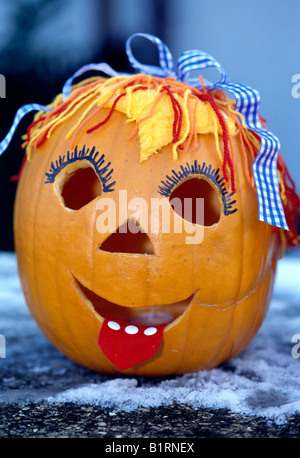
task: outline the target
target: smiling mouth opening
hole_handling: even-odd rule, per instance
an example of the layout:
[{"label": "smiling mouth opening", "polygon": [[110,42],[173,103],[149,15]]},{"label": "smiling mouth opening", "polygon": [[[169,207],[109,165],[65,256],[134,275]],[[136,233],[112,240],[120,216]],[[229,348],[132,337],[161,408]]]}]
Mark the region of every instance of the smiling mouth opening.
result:
[{"label": "smiling mouth opening", "polygon": [[194,293],[184,300],[179,301],[175,303],[158,305],[146,307],[132,307],[122,306],[107,300],[96,294],[84,286],[75,278],[74,278],[77,288],[89,302],[93,307],[96,313],[102,318],[109,316],[122,321],[135,325],[155,326],[156,325],[164,324],[168,325],[184,314],[191,303],[195,294]]},{"label": "smiling mouth opening", "polygon": [[158,349],[162,347],[164,330],[167,325],[170,325],[184,314],[193,301],[195,293],[186,299],[172,304],[165,304],[148,307],[128,307],[119,305],[109,301],[96,294],[84,286],[73,276],[78,293],[83,297],[90,307],[92,306],[96,314],[101,317],[102,322],[98,339],[98,344],[105,355],[114,366],[121,370],[124,370],[143,362],[158,354]]}]

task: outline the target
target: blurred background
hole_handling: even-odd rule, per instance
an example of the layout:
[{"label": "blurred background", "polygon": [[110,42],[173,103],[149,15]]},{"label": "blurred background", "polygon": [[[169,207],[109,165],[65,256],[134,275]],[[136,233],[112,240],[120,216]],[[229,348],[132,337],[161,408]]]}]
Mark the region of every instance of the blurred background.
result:
[{"label": "blurred background", "polygon": [[[298,80],[294,75],[300,75],[300,42],[299,38],[300,0],[243,0],[97,0],[0,0],[0,72],[5,78],[5,87],[1,81],[0,108],[0,141],[4,138],[12,123],[17,109],[27,103],[48,104],[61,89],[66,79],[84,64],[94,62],[108,62],[116,71],[134,72],[129,66],[125,49],[125,40],[135,32],[151,33],[160,38],[171,50],[175,62],[183,51],[196,48],[209,52],[220,62],[232,81],[247,84],[259,90],[262,96],[261,115],[267,119],[269,129],[280,138],[282,153],[300,192],[300,98],[293,97],[292,90]],[[30,113],[22,121],[9,147],[0,159],[0,250],[13,251],[13,205],[17,183],[10,180],[11,176],[18,173],[24,152],[21,148],[21,135],[25,132],[32,119]],[[156,48],[142,39],[135,42],[134,55],[143,62],[156,64]],[[295,87],[293,95],[300,95]]]}]

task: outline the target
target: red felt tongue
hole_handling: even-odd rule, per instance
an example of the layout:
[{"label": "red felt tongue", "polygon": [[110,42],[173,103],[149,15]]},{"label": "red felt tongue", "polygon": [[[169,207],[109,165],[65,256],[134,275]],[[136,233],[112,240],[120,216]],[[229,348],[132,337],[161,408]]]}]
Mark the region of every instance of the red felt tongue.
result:
[{"label": "red felt tongue", "polygon": [[163,331],[166,323],[154,326],[134,325],[128,323],[111,317],[106,317],[101,327],[98,342],[101,349],[107,357],[118,369],[123,370],[131,367],[139,363],[148,359],[154,355],[158,349],[162,341]]}]

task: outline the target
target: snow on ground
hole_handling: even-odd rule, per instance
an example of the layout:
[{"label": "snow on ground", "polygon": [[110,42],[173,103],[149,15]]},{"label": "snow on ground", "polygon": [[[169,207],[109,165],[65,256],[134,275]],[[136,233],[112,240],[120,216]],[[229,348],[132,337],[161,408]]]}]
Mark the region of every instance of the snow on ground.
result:
[{"label": "snow on ground", "polygon": [[[128,411],[136,410],[140,407],[154,407],[178,402],[187,404],[196,408],[225,408],[244,415],[261,416],[283,424],[287,417],[300,411],[300,347],[296,346],[300,338],[300,257],[287,255],[279,262],[276,282],[272,302],[267,316],[257,335],[249,346],[238,356],[220,367],[207,371],[167,378],[151,379],[98,375],[92,376],[65,358],[44,338],[31,317],[25,304],[18,279],[15,256],[8,253],[0,253],[0,333],[5,339],[5,348],[0,344],[0,373],[6,374],[7,386],[13,379],[13,386],[0,392],[0,402],[32,401],[67,402],[88,404]],[[44,381],[45,389],[23,382],[21,377]],[[45,382],[45,374],[53,379],[50,388]],[[18,370],[19,380],[16,376]]]}]

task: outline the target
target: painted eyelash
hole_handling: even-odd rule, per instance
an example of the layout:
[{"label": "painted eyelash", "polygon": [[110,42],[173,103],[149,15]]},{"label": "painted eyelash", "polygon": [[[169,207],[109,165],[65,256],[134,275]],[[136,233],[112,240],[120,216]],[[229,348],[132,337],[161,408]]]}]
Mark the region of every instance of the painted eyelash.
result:
[{"label": "painted eyelash", "polygon": [[233,198],[234,193],[227,191],[224,177],[220,176],[220,169],[213,169],[211,165],[207,166],[205,162],[200,165],[196,159],[193,164],[186,163],[186,166],[181,165],[179,171],[172,170],[171,176],[166,174],[166,180],[161,180],[162,186],[159,186],[159,194],[164,196],[169,197],[175,186],[179,184],[182,180],[188,176],[193,175],[202,175],[206,177],[212,181],[217,187],[222,197],[224,208],[224,215],[230,215],[238,210],[232,206],[237,202]]},{"label": "painted eyelash", "polygon": [[50,170],[46,175],[47,179],[46,179],[45,183],[53,183],[58,173],[68,164],[81,160],[85,159],[89,161],[94,167],[97,174],[102,184],[103,188],[103,192],[110,192],[114,190],[115,181],[111,182],[113,170],[111,167],[111,163],[109,162],[105,164],[104,154],[100,154],[94,147],[91,150],[84,145],[82,149],[78,150],[77,145],[72,152],[68,151],[66,155],[60,156],[58,160],[51,163]]}]

